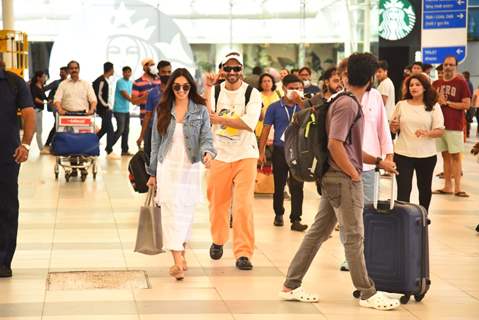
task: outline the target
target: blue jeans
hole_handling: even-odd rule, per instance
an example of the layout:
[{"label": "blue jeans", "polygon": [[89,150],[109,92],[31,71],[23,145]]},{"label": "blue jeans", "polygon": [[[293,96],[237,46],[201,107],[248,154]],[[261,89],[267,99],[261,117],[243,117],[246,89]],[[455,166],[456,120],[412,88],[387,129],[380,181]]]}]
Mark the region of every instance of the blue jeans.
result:
[{"label": "blue jeans", "polygon": [[123,113],[118,112],[114,112],[114,115],[117,122],[117,129],[115,133],[114,132],[113,145],[119,140],[120,136],[121,138],[121,145],[122,153],[127,153],[129,148],[128,143],[129,130],[130,116],[129,112]]},{"label": "blue jeans", "polygon": [[375,180],[374,178],[375,174],[375,170],[373,169],[374,170],[364,171],[362,173],[363,188],[364,198],[364,202],[365,204],[373,202],[375,185]]}]

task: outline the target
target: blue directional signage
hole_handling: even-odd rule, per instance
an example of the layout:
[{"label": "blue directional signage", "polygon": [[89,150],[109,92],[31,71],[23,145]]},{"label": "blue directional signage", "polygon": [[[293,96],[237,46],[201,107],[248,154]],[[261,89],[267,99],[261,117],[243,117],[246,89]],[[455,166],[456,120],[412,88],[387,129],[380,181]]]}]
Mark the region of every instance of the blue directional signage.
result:
[{"label": "blue directional signage", "polygon": [[467,19],[467,0],[424,0],[423,23],[423,29],[432,29],[455,28],[465,28]]},{"label": "blue directional signage", "polygon": [[440,64],[444,61],[447,56],[456,56],[458,61],[461,61],[465,59],[466,50],[466,46],[454,46],[452,47],[445,47],[427,48],[423,48],[423,62],[431,64]]},{"label": "blue directional signage", "polygon": [[467,41],[467,0],[423,0],[422,43],[422,59],[424,63],[439,64],[448,56],[455,56],[459,62],[463,61],[466,57]]}]

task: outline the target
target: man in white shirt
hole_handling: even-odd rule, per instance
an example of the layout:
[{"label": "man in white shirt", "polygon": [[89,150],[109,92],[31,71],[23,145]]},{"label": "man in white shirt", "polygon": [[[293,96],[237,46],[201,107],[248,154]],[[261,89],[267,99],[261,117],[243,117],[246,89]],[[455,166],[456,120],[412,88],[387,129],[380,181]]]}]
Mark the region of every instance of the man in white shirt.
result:
[{"label": "man in white shirt", "polygon": [[379,61],[379,65],[375,75],[379,83],[377,90],[380,92],[383,99],[384,104],[386,108],[388,121],[390,122],[393,119],[391,118],[395,108],[395,88],[393,83],[388,76],[388,63],[384,60]]},{"label": "man in white shirt", "polygon": [[61,82],[56,92],[54,99],[54,104],[59,114],[63,115],[68,112],[84,112],[87,114],[94,114],[96,109],[97,99],[91,83],[87,81],[79,79],[79,75],[80,67],[78,62],[74,61],[70,61],[67,66],[71,77]]},{"label": "man in white shirt", "polygon": [[257,160],[259,156],[259,151],[254,130],[260,117],[262,101],[259,91],[242,81],[243,60],[241,55],[235,51],[224,56],[222,64],[226,80],[216,88],[212,88],[217,79],[216,75],[208,75],[206,81],[206,96],[211,112],[210,116],[213,127],[215,147],[218,153],[209,170],[208,179],[207,195],[209,202],[211,229],[213,243],[210,248],[210,257],[216,260],[222,257],[224,244],[228,240],[229,232],[229,212],[232,204],[233,228],[233,249],[236,260],[236,267],[241,270],[251,270],[253,266],[250,261],[254,248],[253,210],[254,192]]},{"label": "man in white shirt", "polygon": [[[95,112],[97,103],[97,99],[91,83],[87,81],[79,79],[79,75],[80,67],[78,61],[70,61],[67,65],[70,76],[71,77],[61,82],[55,94],[54,100],[54,104],[59,114],[64,115],[68,112],[83,112],[87,115],[93,115]],[[77,169],[73,169],[71,173],[72,178],[78,176],[78,172]],[[82,177],[87,175],[87,169],[80,169]],[[78,159],[71,159],[71,165],[78,165]]]}]

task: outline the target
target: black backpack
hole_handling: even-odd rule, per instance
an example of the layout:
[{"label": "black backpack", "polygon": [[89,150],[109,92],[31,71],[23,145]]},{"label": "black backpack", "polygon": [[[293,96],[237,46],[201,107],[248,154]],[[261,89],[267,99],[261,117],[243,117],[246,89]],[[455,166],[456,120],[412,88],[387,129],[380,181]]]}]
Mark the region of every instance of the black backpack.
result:
[{"label": "black backpack", "polygon": [[149,176],[146,171],[146,159],[144,151],[139,151],[132,157],[130,161],[128,166],[129,174],[129,179],[132,186],[135,191],[139,193],[144,193],[148,192],[148,188],[147,183]]},{"label": "black backpack", "polygon": [[[216,113],[217,105],[221,89],[221,85],[220,84],[216,84],[214,88],[214,95],[215,107],[215,111]],[[245,92],[245,108],[249,102],[253,88],[249,83]]]},{"label": "black backpack", "polygon": [[326,119],[329,108],[338,98],[346,95],[354,99],[359,106],[358,112],[349,130],[346,143],[351,144],[351,130],[355,123],[362,115],[361,108],[355,97],[350,92],[343,92],[338,94],[328,101],[323,100],[317,105],[294,114],[293,120],[286,130],[284,148],[286,161],[294,178],[300,181],[310,182],[314,181],[318,182],[328,169],[329,152],[328,149],[328,136],[326,128]]}]

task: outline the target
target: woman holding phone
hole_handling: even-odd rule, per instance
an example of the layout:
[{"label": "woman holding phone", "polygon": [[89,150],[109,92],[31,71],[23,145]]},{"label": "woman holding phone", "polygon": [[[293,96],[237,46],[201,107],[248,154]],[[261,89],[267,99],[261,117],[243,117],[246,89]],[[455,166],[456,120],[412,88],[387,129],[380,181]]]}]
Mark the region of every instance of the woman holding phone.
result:
[{"label": "woman holding phone", "polygon": [[416,170],[417,185],[419,193],[419,204],[428,211],[432,193],[431,188],[433,173],[437,160],[435,138],[442,136],[444,132],[444,121],[442,112],[437,100],[437,93],[432,87],[427,77],[421,74],[414,74],[409,77],[405,84],[406,91],[403,99],[396,106],[390,125],[392,133],[399,133],[399,137],[395,140],[394,153],[394,161],[399,172],[397,179],[398,192],[397,200],[409,202],[412,185],[413,174]]},{"label": "woman holding phone", "polygon": [[200,160],[208,168],[212,160],[216,155],[216,151],[213,146],[213,142],[208,111],[205,105],[205,101],[198,93],[195,82],[188,70],[184,68],[179,68],[174,71],[169,79],[164,93],[154,114],[150,161],[148,171],[149,175],[148,186],[157,190],[156,203],[161,207],[163,239],[163,250],[171,251],[174,263],[169,272],[171,276],[181,281],[187,268],[185,256],[185,246],[191,235],[195,207],[200,199]]}]

